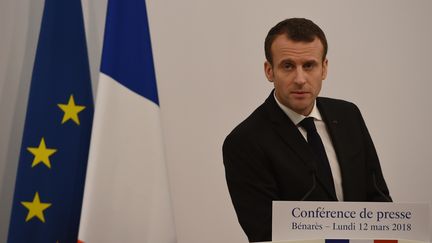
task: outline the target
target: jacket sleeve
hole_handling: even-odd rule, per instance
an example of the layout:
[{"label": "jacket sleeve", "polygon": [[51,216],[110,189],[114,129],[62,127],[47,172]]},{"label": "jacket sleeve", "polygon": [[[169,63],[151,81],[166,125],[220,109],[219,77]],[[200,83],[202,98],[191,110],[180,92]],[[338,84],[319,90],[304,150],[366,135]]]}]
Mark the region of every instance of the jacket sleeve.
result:
[{"label": "jacket sleeve", "polygon": [[243,138],[237,134],[230,134],[226,139],[223,146],[223,158],[226,175],[226,179],[232,202],[236,211],[239,222],[246,234],[250,242],[263,241],[267,241],[271,240],[272,201],[278,199],[278,193],[277,184],[266,160],[265,154],[257,143],[250,139]]}]

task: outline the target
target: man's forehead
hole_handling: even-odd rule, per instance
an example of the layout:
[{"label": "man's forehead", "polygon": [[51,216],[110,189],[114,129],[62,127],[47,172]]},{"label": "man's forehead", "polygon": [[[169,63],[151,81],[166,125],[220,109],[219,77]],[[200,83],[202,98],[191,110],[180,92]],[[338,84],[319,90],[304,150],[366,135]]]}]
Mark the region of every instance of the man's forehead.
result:
[{"label": "man's forehead", "polygon": [[278,36],[274,39],[271,48],[283,45],[284,46],[294,48],[294,47],[298,48],[305,47],[303,48],[308,48],[312,47],[321,49],[322,50],[325,48],[318,37],[316,37],[311,41],[297,41],[290,38],[286,35],[282,34]]},{"label": "man's forehead", "polygon": [[274,57],[278,56],[301,56],[305,57],[308,56],[311,58],[321,58],[323,54],[323,46],[320,40],[316,37],[312,42],[298,41],[294,41],[290,39],[285,36],[281,35],[276,38],[272,45],[271,50]]}]

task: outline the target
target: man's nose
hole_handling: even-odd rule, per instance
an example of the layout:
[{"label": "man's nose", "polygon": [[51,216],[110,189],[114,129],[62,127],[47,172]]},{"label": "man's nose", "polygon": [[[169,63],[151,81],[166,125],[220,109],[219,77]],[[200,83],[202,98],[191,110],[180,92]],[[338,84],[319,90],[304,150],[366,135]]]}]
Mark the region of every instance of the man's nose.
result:
[{"label": "man's nose", "polygon": [[296,68],[295,76],[294,78],[294,82],[299,85],[302,85],[306,83],[306,76],[304,71],[302,67],[297,67],[299,68]]}]

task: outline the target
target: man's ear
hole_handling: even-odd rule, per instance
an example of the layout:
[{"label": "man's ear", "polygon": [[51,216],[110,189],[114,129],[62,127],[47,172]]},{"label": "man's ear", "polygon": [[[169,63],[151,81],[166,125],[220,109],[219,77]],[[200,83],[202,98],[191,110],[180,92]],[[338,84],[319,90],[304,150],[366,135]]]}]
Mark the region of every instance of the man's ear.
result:
[{"label": "man's ear", "polygon": [[268,80],[268,81],[273,82],[274,78],[273,68],[271,64],[267,61],[265,61],[264,66],[264,71],[266,76]]},{"label": "man's ear", "polygon": [[328,60],[327,58],[323,61],[323,65],[322,63],[323,67],[322,76],[322,80],[325,80],[327,76],[328,64]]}]

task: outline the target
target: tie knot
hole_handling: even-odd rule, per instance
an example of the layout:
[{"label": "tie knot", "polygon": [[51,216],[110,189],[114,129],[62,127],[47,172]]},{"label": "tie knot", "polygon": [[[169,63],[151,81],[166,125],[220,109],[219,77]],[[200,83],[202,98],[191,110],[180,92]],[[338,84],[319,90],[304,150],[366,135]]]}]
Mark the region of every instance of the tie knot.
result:
[{"label": "tie knot", "polygon": [[314,123],[314,118],[312,117],[307,117],[305,118],[298,124],[302,127],[309,133],[309,132],[313,132],[316,131],[316,127]]}]

